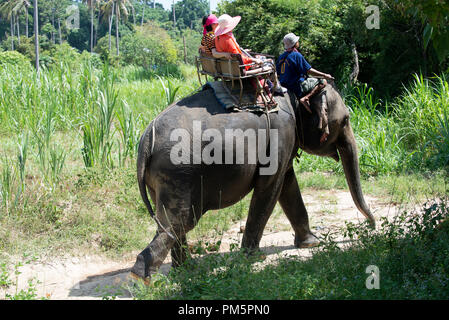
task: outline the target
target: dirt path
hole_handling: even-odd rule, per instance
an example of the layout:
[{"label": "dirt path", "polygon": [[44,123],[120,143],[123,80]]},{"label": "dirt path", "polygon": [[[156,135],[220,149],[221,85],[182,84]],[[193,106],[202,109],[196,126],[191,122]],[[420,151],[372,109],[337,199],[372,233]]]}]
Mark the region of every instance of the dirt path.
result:
[{"label": "dirt path", "polygon": [[[8,291],[13,294],[16,289],[28,288],[28,279],[36,279],[40,282],[36,287],[38,296],[53,299],[100,299],[108,292],[112,291],[128,280],[129,271],[135,260],[114,261],[98,256],[77,258],[66,258],[55,261],[37,262],[27,264],[19,269],[18,285]],[[338,232],[339,228],[344,226],[346,221],[356,222],[365,220],[363,215],[356,209],[349,192],[337,190],[313,192],[309,190],[303,196],[309,214],[312,231],[319,237],[329,232]],[[298,249],[293,246],[294,235],[286,216],[282,213],[277,213],[271,217],[265,229],[260,246],[268,258],[262,264],[270,263],[280,256],[289,256],[294,255],[306,258],[311,256],[311,249]],[[229,252],[231,244],[240,245],[242,237],[241,228],[246,224],[244,219],[229,229],[223,236],[219,252]],[[381,217],[393,217],[399,209],[371,196],[365,196],[377,221]],[[159,272],[167,274],[170,269],[170,257],[167,257]],[[131,293],[127,292],[116,292],[118,299],[132,299]],[[0,288],[0,300],[5,294]],[[138,251],[129,256],[135,257]],[[341,235],[337,240],[344,240]]]}]

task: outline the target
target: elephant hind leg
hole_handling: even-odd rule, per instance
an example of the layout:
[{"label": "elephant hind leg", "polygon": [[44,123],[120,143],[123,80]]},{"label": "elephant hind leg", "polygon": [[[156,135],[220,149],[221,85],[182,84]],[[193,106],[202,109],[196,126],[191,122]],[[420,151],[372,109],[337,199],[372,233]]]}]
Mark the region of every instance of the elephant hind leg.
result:
[{"label": "elephant hind leg", "polygon": [[131,270],[132,274],[139,278],[149,281],[152,274],[156,273],[159,268],[167,256],[171,249],[174,265],[177,266],[185,260],[185,253],[182,249],[186,242],[186,233],[192,229],[195,225],[192,225],[191,208],[183,206],[184,209],[175,208],[175,209],[166,208],[159,200],[156,213],[159,224],[156,234],[151,242],[137,257],[135,264]]},{"label": "elephant hind leg", "polygon": [[174,244],[176,240],[166,231],[162,230],[158,230],[156,234],[150,244],[138,255],[135,263],[130,272],[137,277],[142,279],[146,281],[150,281],[151,274],[156,273],[158,269],[165,259],[169,251]]},{"label": "elephant hind leg", "polygon": [[184,263],[187,258],[187,252],[188,252],[186,235],[185,233],[182,235],[180,235],[179,240],[176,241],[172,249],[171,248],[172,265],[175,269],[176,268],[180,266]]}]

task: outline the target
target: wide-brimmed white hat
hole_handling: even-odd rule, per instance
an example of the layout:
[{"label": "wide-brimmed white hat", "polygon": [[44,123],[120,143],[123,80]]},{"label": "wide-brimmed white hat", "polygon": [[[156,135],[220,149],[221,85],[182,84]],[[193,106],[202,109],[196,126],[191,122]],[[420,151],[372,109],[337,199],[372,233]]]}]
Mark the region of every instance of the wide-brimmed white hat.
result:
[{"label": "wide-brimmed white hat", "polygon": [[222,14],[218,19],[218,26],[216,30],[215,31],[215,36],[217,36],[225,34],[233,30],[241,20],[241,17],[239,16],[232,17],[227,14]]},{"label": "wide-brimmed white hat", "polygon": [[283,38],[284,47],[286,50],[291,48],[295,46],[299,39],[300,38],[293,33],[288,33],[290,34],[285,35],[284,40]]}]

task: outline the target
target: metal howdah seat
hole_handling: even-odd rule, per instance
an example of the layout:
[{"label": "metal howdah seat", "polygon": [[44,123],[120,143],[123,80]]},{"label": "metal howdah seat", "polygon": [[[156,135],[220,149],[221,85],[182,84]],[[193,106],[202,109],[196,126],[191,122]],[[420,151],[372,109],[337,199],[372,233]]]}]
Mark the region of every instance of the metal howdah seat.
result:
[{"label": "metal howdah seat", "polygon": [[[266,108],[270,104],[274,103],[272,96],[268,96],[264,90],[268,77],[269,76],[274,73],[274,68],[266,65],[262,66],[258,66],[254,63],[248,64],[244,64],[240,54],[231,54],[231,59],[227,59],[223,58],[217,59],[210,55],[206,54],[202,54],[198,57],[196,57],[196,66],[200,85],[202,85],[201,75],[203,75],[207,83],[207,76],[213,77],[216,80],[220,79],[224,82],[228,82],[232,82],[232,90],[235,86],[235,81],[238,81],[240,85],[240,94],[238,104],[243,107],[242,103],[242,99],[244,87],[243,80],[253,78],[255,83],[257,84],[257,90],[255,93],[255,99],[253,104],[257,104],[257,97],[261,94],[263,102]],[[227,85],[224,83],[224,87],[231,96],[232,94]],[[259,80],[264,80],[262,85]],[[248,70],[245,69],[249,66]]]}]

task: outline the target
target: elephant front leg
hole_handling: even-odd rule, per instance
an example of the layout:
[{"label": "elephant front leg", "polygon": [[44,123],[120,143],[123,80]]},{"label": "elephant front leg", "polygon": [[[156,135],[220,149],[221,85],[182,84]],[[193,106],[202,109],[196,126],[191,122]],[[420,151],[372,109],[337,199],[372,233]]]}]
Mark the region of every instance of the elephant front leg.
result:
[{"label": "elephant front leg", "polygon": [[319,244],[319,240],[310,232],[309,221],[307,211],[304,204],[300,191],[293,167],[292,167],[287,171],[281,193],[279,198],[279,202],[282,208],[290,222],[295,232],[295,239],[294,243],[297,248],[306,248],[316,246]]},{"label": "elephant front leg", "polygon": [[248,216],[242,241],[242,248],[247,249],[250,253],[255,251],[259,248],[259,244],[265,227],[268,220],[275,206],[279,196],[281,188],[280,186],[269,188],[260,188],[256,187],[252,197]]}]

